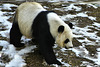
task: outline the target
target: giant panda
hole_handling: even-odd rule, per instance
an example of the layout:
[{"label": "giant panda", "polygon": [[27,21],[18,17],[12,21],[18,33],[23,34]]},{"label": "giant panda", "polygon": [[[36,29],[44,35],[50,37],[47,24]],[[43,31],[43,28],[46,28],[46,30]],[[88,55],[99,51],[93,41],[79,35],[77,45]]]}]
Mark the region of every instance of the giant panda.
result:
[{"label": "giant panda", "polygon": [[14,19],[11,30],[10,31],[10,43],[14,45],[16,47],[20,47],[24,46],[24,44],[20,42],[22,35],[26,36],[27,38],[31,38],[36,40],[36,41],[39,45],[39,49],[45,60],[49,65],[52,64],[53,64],[62,65],[60,64],[62,63],[57,60],[53,50],[53,48],[52,48],[55,43],[59,45],[57,46],[68,48],[73,47],[72,41],[73,37],[73,34],[71,28],[72,28],[72,24],[71,23],[67,24],[63,21],[60,18],[56,13],[52,11],[48,11],[42,7],[39,3],[33,2],[26,2],[19,5],[19,6],[16,10],[15,16]]}]

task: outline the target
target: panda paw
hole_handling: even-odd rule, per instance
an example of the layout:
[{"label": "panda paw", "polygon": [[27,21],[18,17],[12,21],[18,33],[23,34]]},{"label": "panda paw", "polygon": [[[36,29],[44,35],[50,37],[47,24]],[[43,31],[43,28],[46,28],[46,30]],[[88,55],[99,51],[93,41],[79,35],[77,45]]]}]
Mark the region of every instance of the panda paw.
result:
[{"label": "panda paw", "polygon": [[18,43],[13,45],[16,47],[22,47],[26,44],[22,43]]},{"label": "panda paw", "polygon": [[56,63],[58,65],[62,65],[62,63],[57,60]]},{"label": "panda paw", "polygon": [[57,60],[56,61],[48,62],[46,62],[50,65],[53,64],[62,65],[62,63]]}]

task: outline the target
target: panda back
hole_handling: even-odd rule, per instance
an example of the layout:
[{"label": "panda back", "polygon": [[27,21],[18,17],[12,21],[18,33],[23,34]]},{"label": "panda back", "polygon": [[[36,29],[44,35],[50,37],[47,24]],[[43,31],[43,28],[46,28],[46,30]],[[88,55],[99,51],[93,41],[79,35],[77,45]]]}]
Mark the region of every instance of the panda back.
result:
[{"label": "panda back", "polygon": [[32,33],[31,28],[34,20],[37,15],[42,11],[46,11],[41,5],[35,2],[26,2],[22,4],[17,8],[17,14],[18,12],[17,16],[18,14],[18,23],[21,33],[25,36],[29,38],[30,38],[32,37]]}]

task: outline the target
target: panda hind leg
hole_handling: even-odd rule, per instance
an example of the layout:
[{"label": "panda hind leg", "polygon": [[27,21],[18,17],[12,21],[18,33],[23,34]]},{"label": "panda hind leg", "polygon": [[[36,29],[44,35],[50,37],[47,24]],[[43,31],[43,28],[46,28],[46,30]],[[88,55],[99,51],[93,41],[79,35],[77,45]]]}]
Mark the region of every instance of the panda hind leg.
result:
[{"label": "panda hind leg", "polygon": [[24,44],[20,42],[22,35],[18,26],[18,23],[16,22],[14,22],[10,31],[10,44],[12,44],[16,47],[23,47],[24,45]]}]

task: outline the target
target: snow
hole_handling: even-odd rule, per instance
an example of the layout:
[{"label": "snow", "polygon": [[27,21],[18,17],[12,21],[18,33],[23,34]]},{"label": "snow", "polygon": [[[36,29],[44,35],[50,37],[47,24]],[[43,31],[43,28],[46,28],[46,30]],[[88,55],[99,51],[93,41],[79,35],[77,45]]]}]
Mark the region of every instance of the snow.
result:
[{"label": "snow", "polygon": [[29,46],[23,49],[18,51],[17,49],[16,51],[16,49],[13,45],[8,43],[7,41],[2,41],[4,40],[1,41],[0,39],[0,46],[3,46],[2,52],[0,55],[2,58],[2,54],[3,52],[3,54],[10,56],[8,57],[12,59],[9,63],[5,64],[4,63],[0,63],[0,65],[3,65],[1,66],[5,65],[5,67],[24,67],[22,66],[26,65],[25,61],[22,57],[26,54],[32,51],[32,49],[35,49],[37,47],[35,46]]},{"label": "snow", "polygon": [[67,7],[63,7],[67,10],[66,11],[70,10],[81,11],[81,7],[78,7],[73,4],[69,4],[71,5]]},{"label": "snow", "polygon": [[17,7],[17,5],[11,4],[3,4],[3,9],[11,10],[11,7]]},{"label": "snow", "polygon": [[82,5],[83,4],[84,5],[88,5],[88,7],[92,7],[96,9],[99,8],[94,5],[89,3],[88,4],[84,3],[79,3]]},{"label": "snow", "polygon": [[[36,48],[36,46],[31,46],[33,45],[27,46],[27,47],[23,49],[18,51],[19,50],[15,50],[17,49],[11,44],[8,44],[10,43],[4,40],[0,40],[0,46],[4,46],[3,47],[2,51],[0,51],[0,57],[2,57],[2,55],[8,55],[11,60],[9,61],[11,62],[6,63],[0,62],[0,66],[11,67],[22,67],[26,65],[25,60],[24,61],[23,56],[27,53],[31,52],[32,50]],[[4,12],[0,11],[0,20],[1,24],[5,26],[7,30],[3,31],[0,31],[0,36],[9,38],[9,33],[12,26],[12,25],[13,24],[8,21],[6,20],[10,18],[10,16],[5,16],[3,15],[7,13],[8,12]],[[18,5],[10,4],[3,4],[3,9],[10,10],[12,9],[9,7],[15,7]],[[23,42],[31,40],[29,39],[25,39],[25,37],[21,38],[25,41]],[[12,14],[15,12],[10,13]],[[1,7],[0,9],[1,11]]]},{"label": "snow", "polygon": [[[97,49],[97,58],[92,57],[90,56],[88,50],[83,46],[87,45],[91,45],[95,44],[95,45],[100,45],[100,44],[99,41],[100,43],[100,37],[96,35],[98,31],[91,32],[87,32],[92,30],[89,28],[94,28],[98,30],[100,30],[100,23],[94,22],[93,23],[91,26],[87,26],[83,28],[77,27],[79,26],[74,26],[73,33],[74,31],[74,37],[77,38],[82,37],[85,39],[81,40],[83,39],[78,39],[78,41],[82,43],[82,46],[77,47],[70,49],[77,55],[75,56],[82,57],[88,59],[92,61],[98,65],[100,65],[100,48]],[[65,21],[69,19],[71,19],[77,17],[85,17],[93,21],[94,19],[96,22],[96,17],[90,16],[87,15],[89,14],[85,14],[88,12],[81,12],[74,15],[75,14],[68,14],[60,17]],[[81,7],[78,7],[73,4],[69,5],[71,6],[65,7],[66,9],[66,11],[71,10],[75,9],[73,10],[77,11],[81,11]],[[92,7],[96,9],[98,8],[96,6],[92,4],[80,3],[81,4],[88,5],[88,7]],[[84,37],[89,37],[91,39],[95,40],[95,42],[91,41]],[[66,51],[64,50],[66,49],[61,49],[62,52]],[[73,24],[76,24],[78,22],[73,22]],[[95,43],[99,43],[99,44],[97,44]],[[88,65],[88,66],[92,67],[89,65]]]},{"label": "snow", "polygon": [[[70,67],[70,65],[68,63],[62,62],[62,59],[56,59],[59,60],[65,67],[67,67],[65,66]],[[57,65],[58,64],[53,64],[53,66],[58,67],[62,67]]]},{"label": "snow", "polygon": [[74,15],[68,14],[61,17],[63,20],[67,20],[65,19],[70,18],[81,17],[86,17],[91,20],[96,20],[96,17],[89,16],[85,13],[82,12]]},{"label": "snow", "polygon": [[99,31],[100,29],[100,23],[93,22],[95,23],[93,25],[97,27]]},{"label": "snow", "polygon": [[31,50],[36,48],[36,46],[27,46],[27,47],[23,49],[18,52],[19,55],[23,55],[27,53],[31,52]]},{"label": "snow", "polygon": [[26,65],[25,60],[21,57],[23,56],[20,56],[16,54],[15,56],[14,54],[14,58],[7,64],[6,65],[5,67],[22,67]]}]

